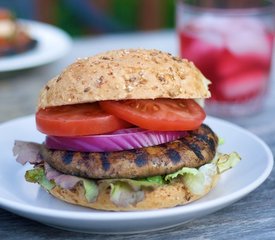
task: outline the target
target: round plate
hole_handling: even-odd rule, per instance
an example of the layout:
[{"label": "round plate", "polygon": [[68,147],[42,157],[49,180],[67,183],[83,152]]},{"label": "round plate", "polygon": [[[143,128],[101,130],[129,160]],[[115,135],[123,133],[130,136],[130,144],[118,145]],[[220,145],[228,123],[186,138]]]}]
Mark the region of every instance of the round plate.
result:
[{"label": "round plate", "polygon": [[37,40],[37,45],[32,49],[23,53],[16,54],[11,56],[0,57],[0,72],[19,70],[27,68],[31,68],[52,62],[64,56],[70,49],[72,44],[71,39],[68,34],[61,30],[53,26],[43,23],[27,20],[20,20],[19,23],[26,27],[33,39]]},{"label": "round plate", "polygon": [[24,174],[26,170],[31,168],[29,165],[23,166],[16,162],[12,154],[12,148],[15,139],[27,141],[42,142],[45,136],[36,131],[35,127],[34,116],[26,116],[0,125],[0,147],[1,151],[0,160],[1,164],[0,173],[0,206],[7,210],[22,216],[59,228],[75,231],[99,233],[128,233],[148,231],[163,229],[182,224],[192,219],[200,217],[218,210],[227,206],[240,199],[263,183],[270,173],[273,165],[273,157],[271,151],[264,142],[254,135],[247,131],[237,126],[225,121],[210,117],[207,118],[206,123],[221,137],[225,140],[225,144],[220,147],[219,151],[226,153],[236,151],[241,155],[242,161],[232,169],[222,174],[221,178],[217,185],[208,195],[201,199],[187,205],[166,209],[149,211],[127,212],[111,212],[97,211],[68,204],[54,198],[37,185],[24,181]]}]

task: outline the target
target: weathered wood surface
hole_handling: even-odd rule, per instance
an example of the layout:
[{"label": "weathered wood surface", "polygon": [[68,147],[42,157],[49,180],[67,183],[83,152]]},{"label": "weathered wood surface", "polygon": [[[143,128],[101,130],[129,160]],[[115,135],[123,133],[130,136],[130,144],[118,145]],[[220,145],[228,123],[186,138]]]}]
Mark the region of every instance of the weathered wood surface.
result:
[{"label": "weathered wood surface", "polygon": [[[241,200],[230,206],[213,214],[197,219],[178,227],[156,232],[128,235],[99,235],[70,232],[56,229],[41,224],[18,216],[4,210],[0,209],[0,239],[16,240],[17,239],[30,239],[34,240],[47,239],[110,239],[114,240],[123,239],[161,239],[165,240],[170,239],[275,239],[275,172],[274,169],[268,179],[257,189]],[[38,91],[46,81],[57,74],[62,68],[71,62],[76,58],[96,53],[107,49],[125,47],[135,47],[158,48],[175,53],[177,48],[175,34],[168,32],[163,33],[155,33],[147,35],[126,35],[101,38],[81,39],[75,40],[72,52],[65,58],[57,62],[43,67],[11,73],[0,74],[0,123],[14,118],[34,113]],[[250,117],[230,120],[250,130],[263,139],[269,146],[275,155],[275,80],[273,75],[273,81],[266,104],[262,112],[256,115]]]}]

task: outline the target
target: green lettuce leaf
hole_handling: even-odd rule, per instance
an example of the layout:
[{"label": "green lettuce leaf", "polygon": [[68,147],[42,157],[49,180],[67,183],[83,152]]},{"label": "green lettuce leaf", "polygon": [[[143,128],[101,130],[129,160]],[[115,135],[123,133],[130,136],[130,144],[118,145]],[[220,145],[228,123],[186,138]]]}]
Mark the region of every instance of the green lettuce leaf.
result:
[{"label": "green lettuce leaf", "polygon": [[126,182],[116,181],[118,182],[111,183],[111,194],[110,199],[115,205],[123,207],[126,207],[130,205],[134,205],[140,201],[142,201],[144,197],[144,192],[142,191],[133,191],[132,187],[128,184]]},{"label": "green lettuce leaf", "polygon": [[185,167],[181,169],[174,173],[166,175],[164,178],[165,181],[170,181],[181,176],[185,184],[190,191],[194,194],[203,194],[206,190],[212,184],[214,176],[222,173],[230,169],[236,165],[241,159],[239,155],[235,152],[228,154],[218,154],[212,162],[204,165],[197,169],[195,168],[189,168]]},{"label": "green lettuce leaf", "polygon": [[[163,185],[164,183],[163,177],[161,176],[151,176],[153,177],[148,177],[143,180],[144,181],[150,182],[151,183],[155,186],[156,185]],[[137,180],[140,181],[142,180]]]},{"label": "green lettuce leaf", "polygon": [[98,181],[101,182],[99,183],[106,187],[110,186],[111,184],[124,183],[128,185],[133,191],[137,191],[141,189],[142,187],[149,188],[154,188],[159,186],[163,184],[163,181],[161,176],[157,176],[155,177],[151,177],[144,179],[136,179],[138,180],[130,179],[106,179]]},{"label": "green lettuce leaf", "polygon": [[[46,177],[45,171],[43,168],[39,167],[40,168],[36,168],[26,171],[25,176],[26,181],[34,183],[38,183],[43,187],[48,190],[50,190],[54,187],[56,186],[56,185],[53,179],[49,181]],[[98,189],[97,185],[94,181],[82,178],[79,178],[79,181],[83,181],[83,185],[85,192],[85,196],[87,200],[87,201],[91,202],[95,201],[98,195]]]},{"label": "green lettuce leaf", "polygon": [[153,189],[165,183],[162,176],[155,176],[153,177],[148,177],[144,179],[110,179],[100,180],[101,187],[105,188],[111,186],[110,198],[112,202],[118,206],[125,207],[129,206],[130,205],[134,205],[140,201],[144,199],[144,193],[143,188],[149,188]]},{"label": "green lettuce leaf", "polygon": [[46,177],[45,172],[43,168],[39,167],[40,168],[36,168],[26,171],[25,176],[26,181],[34,183],[38,183],[43,187],[48,190],[51,190],[55,185],[56,184],[52,181],[49,181]]},{"label": "green lettuce leaf", "polygon": [[173,179],[177,178],[178,176],[182,176],[186,174],[194,175],[194,176],[198,174],[199,173],[198,169],[194,168],[183,167],[183,168],[173,173],[166,175],[164,179],[166,180],[164,181],[171,181]]},{"label": "green lettuce leaf", "polygon": [[174,173],[167,175],[166,175],[165,179],[166,181],[170,181],[180,176],[182,176],[184,183],[189,190],[190,191],[194,194],[202,194],[212,181],[212,177],[217,174],[217,168],[215,164],[209,163],[211,164],[206,164],[199,168],[200,169],[193,168],[189,168],[185,167],[178,171]]},{"label": "green lettuce leaf", "polygon": [[88,202],[92,202],[96,201],[96,199],[98,195],[99,191],[97,185],[94,181],[85,179],[83,179],[83,184],[85,191],[85,196]]},{"label": "green lettuce leaf", "polygon": [[223,145],[225,143],[225,139],[220,137],[218,139],[218,145]]},{"label": "green lettuce leaf", "polygon": [[218,154],[215,160],[214,160],[216,163],[218,168],[218,172],[221,173],[222,173],[232,168],[238,164],[241,159],[241,158],[238,153],[234,152],[233,152],[229,154]]}]

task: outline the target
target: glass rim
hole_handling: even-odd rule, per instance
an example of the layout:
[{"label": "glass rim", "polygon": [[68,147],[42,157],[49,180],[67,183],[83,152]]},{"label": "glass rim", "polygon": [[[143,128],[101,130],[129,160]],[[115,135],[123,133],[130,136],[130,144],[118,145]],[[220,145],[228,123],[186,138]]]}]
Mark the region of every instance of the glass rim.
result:
[{"label": "glass rim", "polygon": [[273,15],[275,12],[275,5],[273,1],[266,1],[267,5],[265,5],[257,7],[239,8],[220,8],[208,7],[198,6],[188,3],[184,2],[184,0],[177,0],[177,5],[179,5],[183,6],[188,10],[195,12],[212,13],[226,15],[246,16],[249,15],[259,15],[268,14]]}]

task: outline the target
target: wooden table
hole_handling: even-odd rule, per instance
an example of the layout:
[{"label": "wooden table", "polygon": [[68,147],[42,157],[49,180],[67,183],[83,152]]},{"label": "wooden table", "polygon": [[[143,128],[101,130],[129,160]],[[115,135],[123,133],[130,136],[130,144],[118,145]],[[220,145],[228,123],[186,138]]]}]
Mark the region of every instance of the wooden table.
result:
[{"label": "wooden table", "polygon": [[[156,232],[146,233],[131,235],[94,235],[81,233],[69,232],[49,227],[41,224],[18,216],[4,210],[0,209],[0,239],[32,239],[34,240],[43,239],[129,239],[133,240],[138,239],[244,239],[275,239],[275,173],[273,170],[268,179],[257,189],[243,199],[224,209],[210,215],[197,219],[178,227]],[[168,51],[172,53],[177,53],[177,40],[174,32],[155,32],[151,33],[126,34],[84,38],[74,40],[73,47],[70,53],[64,58],[54,63],[39,68],[19,71],[11,73],[0,73],[0,123],[14,118],[34,113],[38,93],[40,89],[48,80],[56,75],[67,65],[72,62],[78,57],[83,57],[110,49],[134,47],[156,48]],[[263,139],[275,154],[275,84],[272,82],[266,104],[262,112],[256,115],[244,118],[234,119],[228,119],[248,129]]]}]

